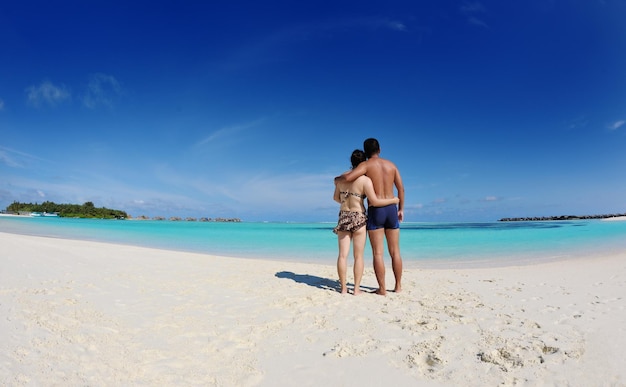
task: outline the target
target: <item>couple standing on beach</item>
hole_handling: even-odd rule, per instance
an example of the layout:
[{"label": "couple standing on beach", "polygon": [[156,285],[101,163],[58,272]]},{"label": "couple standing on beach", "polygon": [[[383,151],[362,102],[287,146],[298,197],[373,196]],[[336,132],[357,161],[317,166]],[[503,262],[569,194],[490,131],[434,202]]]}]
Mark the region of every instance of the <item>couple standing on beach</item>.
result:
[{"label": "couple standing on beach", "polygon": [[[386,296],[385,278],[384,241],[386,237],[395,279],[394,292],[401,291],[402,262],[399,244],[399,223],[403,220],[404,190],[399,171],[392,162],[380,157],[380,145],[376,139],[370,138],[364,141],[364,150],[355,150],[351,157],[352,169],[335,178],[334,200],[341,204],[338,224],[334,231],[338,236],[339,252],[337,267],[342,293],[347,293],[347,258],[350,248],[350,242],[353,241],[354,269],[354,295],[361,294],[360,285],[364,270],[363,255],[367,237],[366,230],[369,236],[373,254],[373,265],[379,287],[375,293]],[[364,203],[366,196],[368,201],[368,209],[366,214]],[[397,191],[397,198],[394,194],[394,185]]]}]

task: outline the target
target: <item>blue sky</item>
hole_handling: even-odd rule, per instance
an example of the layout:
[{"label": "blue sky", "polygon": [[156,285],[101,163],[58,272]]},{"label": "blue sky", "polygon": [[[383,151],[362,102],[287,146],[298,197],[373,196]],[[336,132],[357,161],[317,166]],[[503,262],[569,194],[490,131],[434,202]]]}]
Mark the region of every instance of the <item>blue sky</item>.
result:
[{"label": "blue sky", "polygon": [[335,221],[338,208],[332,198],[334,177],[349,168],[349,154],[368,137],[379,138],[383,156],[397,163],[406,186],[406,221],[491,221],[503,217],[626,212],[626,0],[531,0],[523,2],[483,1],[234,1],[225,2],[123,1],[2,2],[0,12],[0,209],[15,201],[28,202],[93,203],[137,215],[236,217],[251,221]]}]

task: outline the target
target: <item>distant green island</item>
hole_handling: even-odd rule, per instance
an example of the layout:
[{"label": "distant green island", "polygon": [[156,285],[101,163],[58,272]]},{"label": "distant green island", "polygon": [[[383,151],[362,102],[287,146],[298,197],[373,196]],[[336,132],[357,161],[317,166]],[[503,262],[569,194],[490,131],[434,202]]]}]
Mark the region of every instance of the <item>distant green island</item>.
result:
[{"label": "distant green island", "polygon": [[[103,207],[99,208],[95,207],[94,202],[87,202],[81,205],[77,204],[57,204],[53,202],[47,201],[40,204],[36,203],[22,203],[15,201],[7,207],[4,213],[8,214],[30,216],[55,217],[78,218],[103,219],[132,219],[132,216],[123,211]],[[182,221],[221,222],[241,222],[240,218],[225,218],[221,217],[213,218],[203,217],[198,219],[193,217],[188,217],[184,219],[180,217],[174,216],[167,218],[160,216],[150,217],[143,215],[134,218],[137,220],[159,220]]]},{"label": "distant green island", "polygon": [[96,208],[93,202],[86,202],[82,205],[76,204],[58,204],[53,202],[47,201],[40,204],[26,203],[22,203],[15,201],[6,208],[6,213],[22,215],[25,214],[41,214],[47,216],[53,216],[77,218],[112,219],[126,219],[130,216],[124,211],[102,207]]},{"label": "distant green island", "polygon": [[614,214],[590,215],[564,215],[556,216],[534,217],[523,217],[503,218],[499,220],[500,222],[523,221],[551,221],[576,220],[599,219],[605,219],[619,217],[626,217],[626,213],[619,214],[618,213]]}]

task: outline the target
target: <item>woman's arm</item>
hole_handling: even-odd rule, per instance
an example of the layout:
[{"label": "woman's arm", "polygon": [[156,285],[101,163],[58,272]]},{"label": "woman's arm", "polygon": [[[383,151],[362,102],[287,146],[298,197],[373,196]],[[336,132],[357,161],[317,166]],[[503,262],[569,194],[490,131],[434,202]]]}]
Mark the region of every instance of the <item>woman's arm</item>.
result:
[{"label": "woman's arm", "polygon": [[335,184],[335,188],[333,198],[336,202],[341,203],[340,195],[340,191],[338,186],[339,185]]},{"label": "woman's arm", "polygon": [[386,199],[378,198],[374,190],[373,185],[371,179],[366,177],[363,188],[367,198],[369,204],[378,207],[385,206],[393,204],[399,204],[399,198],[395,197],[390,199]]}]

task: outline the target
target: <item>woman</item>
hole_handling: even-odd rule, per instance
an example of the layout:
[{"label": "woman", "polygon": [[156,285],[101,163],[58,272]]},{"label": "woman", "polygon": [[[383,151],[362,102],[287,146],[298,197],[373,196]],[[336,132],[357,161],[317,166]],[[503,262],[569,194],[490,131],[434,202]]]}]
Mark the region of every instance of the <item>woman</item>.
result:
[{"label": "woman", "polygon": [[[376,195],[371,180],[366,176],[362,176],[351,182],[340,182],[335,185],[334,200],[341,204],[340,208],[338,224],[333,230],[338,236],[339,253],[337,264],[337,269],[341,286],[341,294],[348,293],[346,281],[347,265],[347,258],[350,248],[350,242],[353,241],[354,268],[354,295],[361,294],[360,285],[364,269],[363,256],[366,239],[366,231],[365,227],[367,219],[364,200],[367,196],[369,204],[375,206],[385,206],[399,203],[398,197],[391,199],[379,199]],[[352,169],[366,160],[364,152],[360,150],[355,150],[351,157]]]}]

